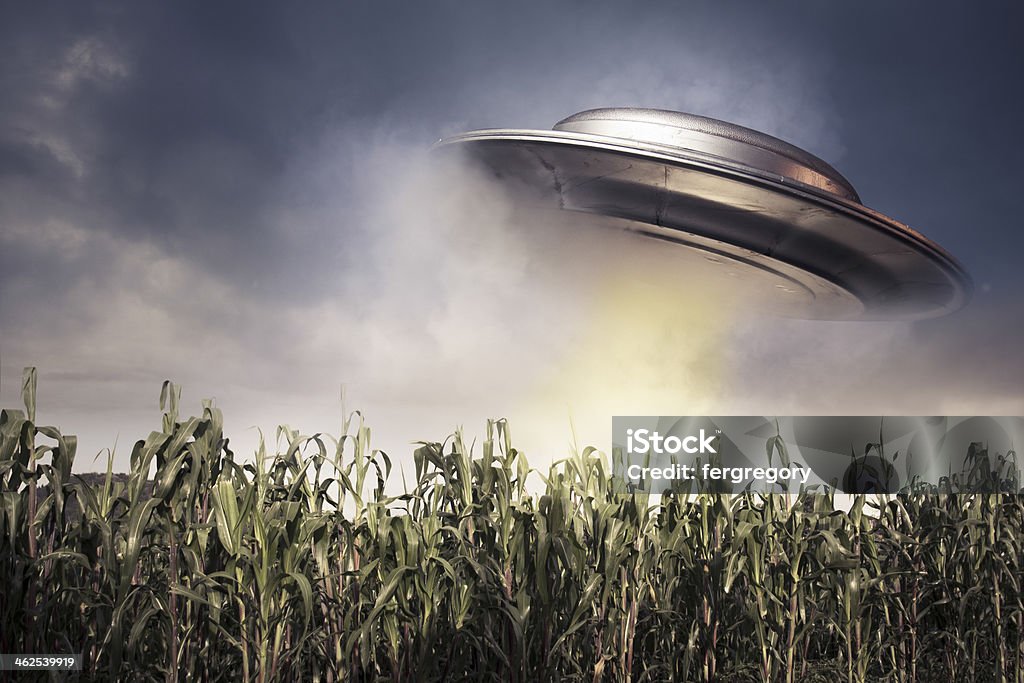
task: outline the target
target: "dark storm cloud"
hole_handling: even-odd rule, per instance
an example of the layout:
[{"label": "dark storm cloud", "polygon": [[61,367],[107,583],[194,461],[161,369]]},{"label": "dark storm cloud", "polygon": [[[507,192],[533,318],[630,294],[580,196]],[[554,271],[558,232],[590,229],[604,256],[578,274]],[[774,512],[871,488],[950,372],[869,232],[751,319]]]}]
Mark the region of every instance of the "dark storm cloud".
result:
[{"label": "dark storm cloud", "polygon": [[[557,356],[543,330],[567,311],[586,308],[582,290],[560,289],[564,300],[511,325],[522,330],[518,349],[505,349],[507,318],[484,310],[495,304],[520,312],[542,282],[521,236],[487,233],[489,249],[465,244],[422,216],[426,189],[423,150],[439,136],[477,127],[547,127],[568,114],[591,107],[638,105],[688,110],[765,130],[821,155],[852,180],[867,204],[916,227],[963,259],[981,287],[971,315],[883,332],[877,327],[828,328],[836,341],[861,333],[880,356],[867,376],[896,385],[920,382],[932,365],[972,347],[957,330],[970,325],[1006,366],[997,374],[968,357],[954,373],[969,395],[1012,396],[1024,369],[1009,344],[1024,322],[1004,313],[1023,283],[1016,257],[1024,248],[1015,206],[1022,173],[1013,151],[1024,106],[1017,83],[1024,70],[1015,28],[1022,18],[1015,5],[976,8],[930,3],[410,3],[93,3],[8,5],[0,22],[0,333],[6,405],[22,364],[40,364],[67,416],[97,410],[92,392],[105,380],[111,409],[134,405],[167,375],[194,385],[196,392],[234,397],[244,410],[260,402],[300,406],[305,386],[331,387],[355,377],[386,402],[417,404],[440,380],[470,386],[491,358],[479,349],[499,348],[522,367]],[[802,365],[789,334],[813,339],[825,327],[778,325],[774,335],[740,335],[734,361],[755,397],[771,393],[753,379],[766,361],[783,374],[803,367],[807,386],[842,355],[840,340]],[[893,359],[919,346],[927,347],[912,364]],[[462,404],[478,402],[480,389],[464,389]],[[1007,334],[991,333],[999,316]]]},{"label": "dark storm cloud", "polygon": [[[524,4],[502,10],[486,3],[347,3],[303,5],[192,3],[22,7],[4,23],[3,119],[0,173],[34,196],[37,212],[85,214],[94,227],[152,241],[178,253],[194,253],[208,268],[236,278],[256,267],[268,271],[267,295],[293,284],[288,272],[309,250],[278,223],[283,191],[297,160],[341,125],[365,132],[386,124],[423,143],[456,126],[548,126],[570,108],[624,103],[601,89],[600,76],[641,64],[637,78],[664,71],[677,76],[643,98],[650,103],[673,103],[674,94],[703,77],[684,49],[713,53],[740,76],[762,64],[781,78],[821,73],[835,110],[824,122],[810,100],[803,118],[780,123],[761,110],[763,99],[736,91],[732,102],[692,102],[708,115],[732,114],[741,123],[767,125],[822,154],[841,152],[835,163],[853,179],[869,202],[912,223],[973,261],[989,256],[1000,239],[1023,239],[1007,228],[1014,182],[1021,176],[1011,155],[998,153],[1024,114],[1019,90],[1006,75],[1022,73],[1024,58],[1013,33],[1016,9],[920,5],[729,4],[717,10],[704,4]],[[60,158],[44,135],[55,129],[76,159]],[[342,238],[324,231],[314,236],[339,248]],[[363,153],[354,139],[349,154]],[[89,171],[76,179],[74,167]]]},{"label": "dark storm cloud", "polygon": [[[67,18],[59,11],[40,11],[34,21],[24,19],[7,29],[17,31],[15,55],[4,90],[14,95],[5,118],[12,124],[4,127],[4,145],[20,147],[22,172],[7,182],[33,200],[17,217],[24,221],[60,220],[131,239],[149,241],[172,253],[191,253],[208,267],[233,274],[269,262],[269,255],[283,246],[283,239],[268,222],[267,211],[274,201],[276,186],[288,157],[285,140],[272,124],[288,117],[294,99],[282,74],[275,78],[273,58],[289,56],[266,23],[252,11],[232,16],[203,16],[198,10],[173,16],[132,7]],[[244,235],[254,248],[239,251],[234,240]],[[211,35],[211,26],[219,26],[222,36]],[[49,31],[54,19],[60,30]]]}]

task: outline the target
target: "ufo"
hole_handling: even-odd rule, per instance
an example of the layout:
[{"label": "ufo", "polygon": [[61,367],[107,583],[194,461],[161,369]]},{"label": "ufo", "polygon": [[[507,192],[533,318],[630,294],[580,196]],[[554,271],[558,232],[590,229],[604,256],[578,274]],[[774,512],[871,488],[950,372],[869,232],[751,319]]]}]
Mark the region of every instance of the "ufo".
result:
[{"label": "ufo", "polygon": [[594,227],[623,230],[659,240],[678,268],[692,273],[709,284],[747,292],[774,312],[793,317],[838,320],[915,320],[945,315],[965,305],[972,292],[971,278],[953,256],[917,231],[864,205],[851,183],[825,161],[780,139],[734,124],[688,113],[642,108],[604,108],[580,112],[558,122],[552,130],[493,129],[472,131],[438,141],[434,149],[455,154],[501,184],[520,206],[555,224],[563,220]]}]

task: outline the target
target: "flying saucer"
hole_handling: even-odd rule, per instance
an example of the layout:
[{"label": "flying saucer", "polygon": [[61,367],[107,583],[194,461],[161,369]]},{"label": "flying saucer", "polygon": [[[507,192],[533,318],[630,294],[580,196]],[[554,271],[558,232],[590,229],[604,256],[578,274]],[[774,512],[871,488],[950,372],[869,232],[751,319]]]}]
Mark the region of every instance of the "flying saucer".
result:
[{"label": "flying saucer", "polygon": [[486,169],[513,193],[519,203],[541,212],[642,234],[674,245],[681,269],[695,263],[718,272],[722,282],[736,282],[764,296],[782,313],[806,318],[860,320],[917,319],[941,316],[962,307],[971,296],[971,280],[961,265],[942,248],[907,226],[864,206],[851,183],[824,161],[782,140],[739,126],[696,115],[652,109],[614,108],[584,111],[558,122],[552,130],[493,129],[468,132],[439,141],[436,149],[460,152]]}]

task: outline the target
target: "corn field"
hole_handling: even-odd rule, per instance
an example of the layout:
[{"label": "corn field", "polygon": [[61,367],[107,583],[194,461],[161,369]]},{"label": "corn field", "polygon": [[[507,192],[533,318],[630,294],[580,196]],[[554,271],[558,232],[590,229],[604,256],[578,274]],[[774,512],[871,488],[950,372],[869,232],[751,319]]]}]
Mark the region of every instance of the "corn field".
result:
[{"label": "corn field", "polygon": [[224,437],[221,411],[206,401],[201,417],[180,417],[178,387],[165,382],[160,397],[162,427],[134,444],[126,477],[108,471],[96,481],[72,474],[77,441],[35,421],[36,371],[27,369],[23,381],[24,410],[3,410],[0,426],[0,653],[82,653],[82,680],[235,681],[1008,681],[1024,683],[1024,502],[1020,495],[919,493],[855,499],[845,511],[828,494],[644,495],[620,493],[601,454],[588,447],[549,467],[536,494],[527,490],[528,462],[513,446],[506,421],[488,422],[485,440],[475,449],[458,433],[441,443],[423,442],[414,452],[415,476],[398,496],[387,493],[393,467],[387,454],[371,448],[370,431],[357,412],[346,418],[339,438],[278,428],[278,452],[238,458]]}]

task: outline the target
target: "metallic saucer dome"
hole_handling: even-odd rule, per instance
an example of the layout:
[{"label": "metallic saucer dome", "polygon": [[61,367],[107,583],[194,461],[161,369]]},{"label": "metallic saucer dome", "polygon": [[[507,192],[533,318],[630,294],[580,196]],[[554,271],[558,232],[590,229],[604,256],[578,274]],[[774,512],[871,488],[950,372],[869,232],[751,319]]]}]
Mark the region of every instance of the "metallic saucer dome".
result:
[{"label": "metallic saucer dome", "polygon": [[467,132],[437,142],[437,150],[461,153],[507,186],[521,204],[550,218],[556,216],[635,232],[677,245],[681,268],[712,265],[711,284],[729,283],[756,294],[781,314],[807,318],[851,320],[918,319],[945,315],[963,306],[971,296],[971,280],[964,269],[948,252],[907,226],[864,206],[851,183],[824,161],[784,141],[744,127],[696,115],[652,109],[610,108],[584,111],[558,122],[552,130],[493,129]]}]

